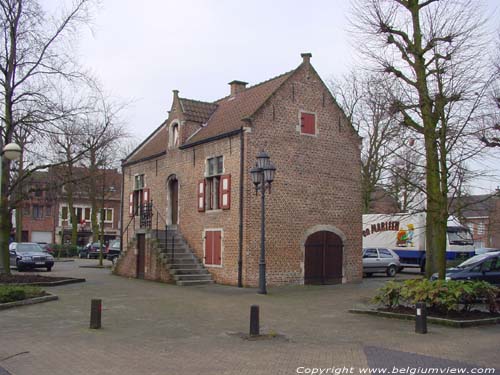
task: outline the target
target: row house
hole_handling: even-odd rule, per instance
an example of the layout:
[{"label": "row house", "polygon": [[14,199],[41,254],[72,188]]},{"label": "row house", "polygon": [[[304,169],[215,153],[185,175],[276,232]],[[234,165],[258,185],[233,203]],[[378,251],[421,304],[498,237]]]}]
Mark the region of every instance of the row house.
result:
[{"label": "row house", "polygon": [[[22,232],[21,241],[26,242],[41,242],[62,244],[70,243],[72,227],[70,218],[67,191],[61,176],[64,171],[60,168],[51,168],[47,171],[35,172],[25,183],[24,198],[21,204]],[[97,207],[104,206],[104,212],[100,207],[97,214],[99,226],[101,222],[100,215],[104,214],[104,232],[106,241],[119,237],[120,233],[120,216],[122,175],[115,169],[109,169],[104,172],[105,182],[97,197]],[[75,176],[73,206],[77,220],[77,227],[78,233],[77,244],[83,246],[92,240],[91,219],[92,206],[89,193],[88,182],[88,170],[84,168],[75,168]]]},{"label": "row house", "polygon": [[[123,162],[123,246],[125,250],[114,271],[124,276],[177,282],[188,286],[197,269],[208,280],[231,285],[256,286],[258,282],[260,243],[261,206],[249,173],[260,151],[267,151],[277,170],[271,193],[266,196],[266,243],[267,279],[269,284],[339,283],[361,280],[361,245],[360,139],[311,63],[311,54],[305,53],[299,66],[291,71],[250,87],[243,81],[235,80],[229,83],[229,95],[212,103],[184,98],[175,89],[168,118],[138,147]],[[190,258],[195,263],[187,267]]]}]

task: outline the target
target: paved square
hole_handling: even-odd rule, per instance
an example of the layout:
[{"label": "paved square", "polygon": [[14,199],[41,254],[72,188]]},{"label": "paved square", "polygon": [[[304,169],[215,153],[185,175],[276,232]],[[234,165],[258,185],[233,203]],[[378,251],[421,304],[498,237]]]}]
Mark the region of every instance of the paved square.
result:
[{"label": "paved square", "polygon": [[[77,268],[82,264],[96,261],[78,260],[70,263],[56,263],[52,274],[88,278],[86,283],[67,285],[48,289],[60,297],[59,301],[0,311],[0,375],[8,371],[13,375],[120,374],[296,374],[298,368],[314,368],[383,366],[442,365],[462,365],[500,368],[498,349],[500,326],[458,329],[429,325],[428,335],[414,334],[414,323],[347,313],[349,308],[369,300],[375,288],[385,282],[385,278],[371,278],[360,284],[328,286],[296,286],[271,288],[267,296],[258,295],[255,290],[215,285],[192,287],[182,287],[114,276],[109,270]],[[252,304],[260,304],[262,332],[284,334],[288,340],[278,338],[252,341],[244,340],[230,333],[249,332],[249,309]],[[91,298],[103,298],[103,330],[88,329]]]}]

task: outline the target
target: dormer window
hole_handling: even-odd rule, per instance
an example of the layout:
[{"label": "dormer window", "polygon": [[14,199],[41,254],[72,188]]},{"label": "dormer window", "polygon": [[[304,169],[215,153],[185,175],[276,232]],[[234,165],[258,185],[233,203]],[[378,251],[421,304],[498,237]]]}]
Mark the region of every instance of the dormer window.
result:
[{"label": "dormer window", "polygon": [[179,128],[179,124],[176,122],[171,124],[169,134],[169,148],[177,148],[179,145],[180,141]]}]

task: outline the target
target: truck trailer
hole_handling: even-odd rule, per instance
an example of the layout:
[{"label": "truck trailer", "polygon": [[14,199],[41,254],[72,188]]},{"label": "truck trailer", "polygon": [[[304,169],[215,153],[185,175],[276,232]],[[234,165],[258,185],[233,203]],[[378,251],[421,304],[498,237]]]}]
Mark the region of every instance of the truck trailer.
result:
[{"label": "truck trailer", "polygon": [[[426,213],[397,213],[395,214],[369,214],[363,215],[363,248],[388,248],[397,253],[400,258],[401,267],[419,267],[424,273],[426,260],[426,237],[425,233],[426,219]],[[446,260],[465,259],[474,255],[473,239],[470,231],[467,227],[462,225],[455,217],[450,216],[447,225]]]}]

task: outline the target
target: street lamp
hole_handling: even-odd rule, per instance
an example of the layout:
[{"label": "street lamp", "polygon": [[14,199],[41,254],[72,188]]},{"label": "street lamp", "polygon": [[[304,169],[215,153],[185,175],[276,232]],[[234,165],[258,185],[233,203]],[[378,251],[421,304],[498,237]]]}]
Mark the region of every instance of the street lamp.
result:
[{"label": "street lamp", "polygon": [[276,169],[271,162],[269,156],[266,152],[262,151],[257,156],[257,161],[255,167],[250,170],[251,177],[256,189],[256,195],[260,190],[261,194],[261,249],[259,261],[259,287],[258,294],[267,294],[266,283],[266,272],[265,249],[265,193],[267,189],[270,194],[271,190],[271,184],[274,179]]}]

